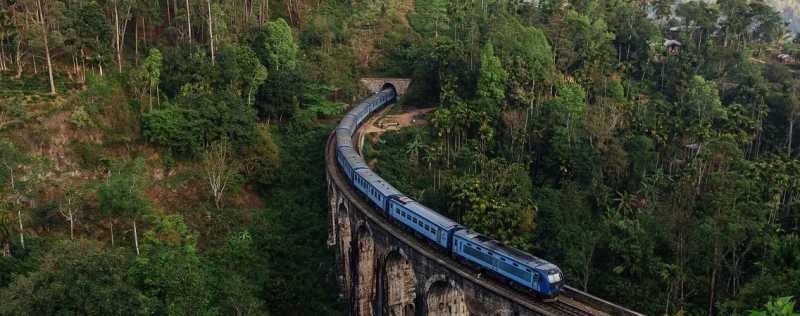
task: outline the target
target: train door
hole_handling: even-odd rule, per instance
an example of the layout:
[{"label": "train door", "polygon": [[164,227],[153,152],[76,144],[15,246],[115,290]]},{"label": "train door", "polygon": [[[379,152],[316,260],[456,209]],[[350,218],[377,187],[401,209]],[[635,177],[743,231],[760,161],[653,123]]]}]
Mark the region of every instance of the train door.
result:
[{"label": "train door", "polygon": [[[498,271],[499,260],[493,256],[492,257],[492,270],[494,271]],[[491,252],[489,252],[489,255],[493,255],[493,253]]]},{"label": "train door", "polygon": [[437,229],[437,236],[436,240],[438,244],[442,244],[443,238],[442,230],[438,228]]}]

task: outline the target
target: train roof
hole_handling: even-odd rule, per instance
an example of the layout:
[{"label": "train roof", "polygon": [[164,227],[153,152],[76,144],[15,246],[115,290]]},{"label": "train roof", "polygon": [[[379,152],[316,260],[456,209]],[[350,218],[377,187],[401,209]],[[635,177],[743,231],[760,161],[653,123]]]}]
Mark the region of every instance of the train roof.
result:
[{"label": "train roof", "polygon": [[356,116],[350,112],[344,116],[340,122],[337,127],[337,130],[342,129],[348,130],[348,131],[352,134],[355,128],[356,122]]},{"label": "train roof", "polygon": [[395,188],[371,170],[369,169],[360,169],[355,172],[358,174],[374,187],[384,196],[390,197],[397,195],[402,195],[402,193]]},{"label": "train roof", "polygon": [[337,147],[341,147],[345,146],[348,147],[352,147],[352,137],[349,131],[344,129],[337,129],[335,132],[336,141],[336,145]]},{"label": "train roof", "polygon": [[348,112],[350,114],[357,115],[365,111],[365,110],[368,111],[369,105],[363,101],[362,102],[355,106],[352,110]]},{"label": "train roof", "polygon": [[397,203],[411,211],[414,212],[432,222],[438,226],[448,230],[460,227],[464,227],[458,223],[446,217],[431,209],[408,197],[403,196],[394,198]]},{"label": "train roof", "polygon": [[344,155],[344,156],[351,168],[355,170],[356,169],[363,168],[368,170],[368,165],[358,153],[351,147],[341,147],[337,149]]},{"label": "train roof", "polygon": [[489,237],[470,230],[462,230],[455,232],[455,235],[482,246],[489,250],[499,254],[503,254],[507,257],[534,268],[547,271],[558,268],[555,265],[547,261],[512,247],[504,245],[500,242]]}]

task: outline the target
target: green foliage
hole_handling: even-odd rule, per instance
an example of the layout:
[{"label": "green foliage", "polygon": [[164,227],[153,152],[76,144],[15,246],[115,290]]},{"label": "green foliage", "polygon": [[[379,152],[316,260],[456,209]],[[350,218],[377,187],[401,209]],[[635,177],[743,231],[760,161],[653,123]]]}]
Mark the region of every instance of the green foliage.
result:
[{"label": "green foliage", "polygon": [[330,132],[326,129],[317,128],[303,134],[288,134],[275,138],[280,149],[281,167],[274,182],[266,192],[265,199],[268,203],[266,210],[255,214],[247,231],[252,239],[252,259],[241,258],[242,275],[259,288],[256,297],[266,297],[266,310],[273,315],[285,315],[297,312],[312,314],[343,314],[347,304],[336,304],[336,281],[330,259],[333,254],[324,244],[327,233],[325,214],[317,211],[325,207],[324,163],[323,152],[318,149],[323,146]]},{"label": "green foliage", "polygon": [[267,52],[267,63],[268,67],[278,70],[283,69],[293,70],[297,65],[296,57],[298,50],[298,46],[294,42],[291,29],[288,25],[285,20],[280,18],[275,21],[267,22],[260,31],[265,33],[266,37],[262,43]]},{"label": "green foliage", "polygon": [[108,159],[104,150],[101,146],[87,141],[85,141],[72,143],[72,147],[78,156],[80,166],[85,169],[96,169],[104,167],[108,167]]},{"label": "green foliage", "polygon": [[119,250],[103,250],[101,244],[95,241],[80,240],[75,242],[69,241],[61,241],[44,257],[47,263],[29,275],[16,277],[8,287],[0,292],[4,304],[0,305],[0,315],[66,314],[99,315],[126,314],[137,314],[148,307],[148,301],[139,290],[134,287],[127,273],[133,262]]},{"label": "green foliage", "polygon": [[79,128],[86,126],[95,126],[95,125],[90,115],[86,111],[82,105],[74,110],[68,121],[73,124]]},{"label": "green foliage", "polygon": [[451,211],[457,214],[463,214],[462,223],[471,229],[487,235],[513,247],[528,251],[531,246],[527,237],[535,227],[534,219],[537,207],[528,200],[523,198],[531,189],[530,180],[522,170],[522,166],[515,164],[508,164],[500,160],[492,160],[480,165],[481,174],[470,177],[463,177],[450,183],[453,200]]},{"label": "green foliage", "polygon": [[302,104],[305,105],[307,110],[319,114],[327,115],[340,114],[344,109],[344,102],[329,102],[325,94],[335,92],[339,89],[334,87],[316,84],[310,84],[306,86],[306,91],[303,95]]},{"label": "green foliage", "polygon": [[787,297],[781,297],[774,300],[772,298],[764,305],[768,311],[764,312],[756,311],[751,311],[749,315],[752,316],[796,316],[800,315],[800,313],[793,313],[795,302],[791,301],[793,297],[789,296]]},{"label": "green foliage", "polygon": [[505,99],[504,89],[505,83],[509,76],[501,66],[499,58],[494,55],[494,50],[491,43],[487,43],[481,52],[481,62],[480,75],[478,81],[478,87],[477,94],[479,97],[490,98],[499,103]]},{"label": "green foliage", "polygon": [[711,135],[711,129],[715,120],[726,119],[726,112],[722,106],[716,86],[715,82],[706,80],[699,76],[694,76],[689,83],[686,95],[686,102],[683,103],[683,109],[682,116],[690,119],[685,123],[690,135],[698,137],[702,140],[708,139]]},{"label": "green foliage", "polygon": [[250,178],[261,184],[269,184],[275,177],[280,167],[280,150],[274,140],[271,132],[269,128],[262,124],[258,124],[256,129],[260,138],[260,145],[253,148],[247,154],[243,155],[242,160],[245,174]]},{"label": "green foliage", "polygon": [[130,269],[130,275],[136,282],[137,287],[150,301],[147,312],[151,314],[188,315],[212,315],[217,314],[216,309],[209,306],[211,291],[211,287],[207,280],[201,258],[196,249],[197,235],[189,231],[180,215],[157,217],[154,229],[147,231],[142,238],[141,254],[135,258],[135,262]]},{"label": "green foliage", "polygon": [[193,129],[186,117],[192,113],[192,111],[183,111],[170,103],[163,109],[155,109],[143,115],[142,120],[142,134],[151,142],[159,145],[168,146],[182,153],[194,153],[199,150],[200,142],[199,135],[195,134]]},{"label": "green foliage", "polygon": [[313,128],[318,125],[317,120],[317,114],[315,111],[308,109],[304,110],[298,110],[287,127],[287,129],[290,133],[297,134],[302,134],[307,132]]},{"label": "green foliage", "polygon": [[148,202],[141,197],[139,191],[144,183],[144,161],[141,157],[129,163],[124,158],[120,157],[117,161],[112,164],[112,174],[106,183],[99,188],[95,198],[104,217],[112,219],[117,219],[121,218],[130,219],[137,219],[140,215],[150,213],[153,209]]},{"label": "green foliage", "polygon": [[250,47],[242,45],[235,45],[237,66],[242,70],[242,79],[243,85],[239,88],[242,90],[242,94],[247,95],[247,103],[252,105],[251,96],[267,78],[268,74],[266,67],[260,63],[254,51]]}]

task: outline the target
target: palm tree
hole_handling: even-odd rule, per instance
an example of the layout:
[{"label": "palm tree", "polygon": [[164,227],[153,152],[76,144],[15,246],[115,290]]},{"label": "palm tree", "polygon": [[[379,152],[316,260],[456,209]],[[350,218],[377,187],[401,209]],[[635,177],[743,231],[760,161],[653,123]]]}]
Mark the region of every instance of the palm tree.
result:
[{"label": "palm tree", "polygon": [[626,191],[627,192],[621,192],[617,191],[618,197],[612,200],[617,202],[617,210],[621,212],[623,216],[630,216],[633,212],[634,201],[634,197]]},{"label": "palm tree", "polygon": [[675,4],[675,0],[655,0],[654,4],[655,14],[656,18],[661,21],[665,20],[672,15],[674,6]]},{"label": "palm tree", "polygon": [[415,138],[414,140],[408,143],[407,148],[406,155],[407,153],[410,157],[410,162],[415,166],[417,166],[419,162],[419,154],[420,150],[426,148],[427,146],[423,144],[417,139]]},{"label": "palm tree", "polygon": [[427,167],[430,171],[432,167],[432,162],[436,161],[437,156],[436,158],[435,148],[433,151],[431,148],[425,148],[425,155],[422,159],[427,163]]}]

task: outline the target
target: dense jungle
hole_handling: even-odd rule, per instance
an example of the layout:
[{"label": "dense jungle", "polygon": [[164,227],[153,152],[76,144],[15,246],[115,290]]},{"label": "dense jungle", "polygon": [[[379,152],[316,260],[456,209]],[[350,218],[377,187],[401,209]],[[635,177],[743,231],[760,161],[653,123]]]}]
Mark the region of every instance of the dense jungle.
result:
[{"label": "dense jungle", "polygon": [[800,163],[794,150],[800,143],[794,127],[800,120],[800,39],[784,19],[795,1],[719,0],[710,2],[663,0],[386,0],[94,0],[2,0],[0,10],[0,315],[346,315],[348,304],[337,300],[333,250],[328,248],[323,147],[344,109],[370,94],[358,80],[363,77],[413,78],[411,87],[390,113],[436,107],[425,118],[429,123],[370,136],[364,151],[376,172],[414,199],[469,227],[559,265],[572,286],[649,315],[750,315],[790,315],[800,290]]}]

